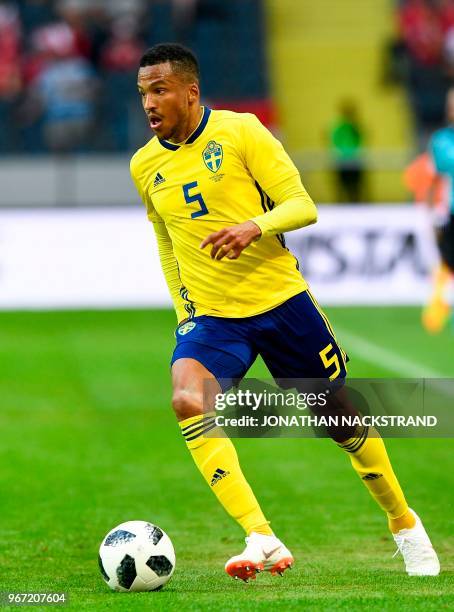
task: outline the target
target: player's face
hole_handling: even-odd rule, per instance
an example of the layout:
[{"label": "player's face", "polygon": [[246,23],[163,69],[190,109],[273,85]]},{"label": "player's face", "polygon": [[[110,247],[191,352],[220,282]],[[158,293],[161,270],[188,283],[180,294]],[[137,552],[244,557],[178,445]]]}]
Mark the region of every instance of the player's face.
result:
[{"label": "player's face", "polygon": [[138,87],[142,100],[143,107],[148,118],[150,126],[159,139],[172,140],[176,142],[180,142],[190,135],[187,132],[190,121],[191,110],[198,101],[199,95],[198,84],[189,82],[183,74],[174,72],[170,62],[140,68],[138,75]]}]

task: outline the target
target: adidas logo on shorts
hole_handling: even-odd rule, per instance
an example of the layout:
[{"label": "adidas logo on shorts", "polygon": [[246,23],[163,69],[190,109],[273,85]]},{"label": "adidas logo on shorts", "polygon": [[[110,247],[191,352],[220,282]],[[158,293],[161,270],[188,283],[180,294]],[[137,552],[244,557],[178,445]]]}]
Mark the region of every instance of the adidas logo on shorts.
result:
[{"label": "adidas logo on shorts", "polygon": [[217,468],[213,475],[210,486],[213,486],[218,482],[230,474],[230,472]]}]

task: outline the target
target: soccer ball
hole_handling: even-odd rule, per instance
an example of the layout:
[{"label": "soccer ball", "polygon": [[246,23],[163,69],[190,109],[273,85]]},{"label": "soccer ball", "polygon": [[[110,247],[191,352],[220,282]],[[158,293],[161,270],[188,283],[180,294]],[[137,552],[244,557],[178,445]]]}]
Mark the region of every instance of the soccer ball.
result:
[{"label": "soccer ball", "polygon": [[128,592],[152,591],[161,589],[168,581],[174,572],[175,564],[175,554],[171,540],[163,530],[149,522],[141,521],[128,521],[117,526],[106,535],[100,546],[98,559],[101,572],[104,579],[110,588],[117,591]]}]

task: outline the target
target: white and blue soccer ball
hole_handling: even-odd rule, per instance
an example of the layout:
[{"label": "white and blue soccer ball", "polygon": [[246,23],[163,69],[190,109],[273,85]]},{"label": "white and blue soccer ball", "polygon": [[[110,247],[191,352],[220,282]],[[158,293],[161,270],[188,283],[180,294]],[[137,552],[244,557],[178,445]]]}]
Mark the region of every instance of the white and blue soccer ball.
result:
[{"label": "white and blue soccer ball", "polygon": [[123,592],[135,592],[159,590],[170,580],[175,568],[175,552],[171,541],[167,534],[157,526],[145,521],[128,521],[117,526],[108,533],[103,540],[100,547],[98,561],[103,578],[111,589]]}]

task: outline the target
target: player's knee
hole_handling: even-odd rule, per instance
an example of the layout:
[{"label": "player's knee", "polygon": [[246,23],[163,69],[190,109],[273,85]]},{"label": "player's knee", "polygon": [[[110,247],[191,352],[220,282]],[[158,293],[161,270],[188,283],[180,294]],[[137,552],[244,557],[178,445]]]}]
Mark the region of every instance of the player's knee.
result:
[{"label": "player's knee", "polygon": [[326,432],[336,443],[341,443],[355,436],[357,429],[355,425],[350,425],[353,419],[360,416],[359,412],[351,402],[344,386],[342,386],[336,392],[329,396],[326,404],[311,409],[317,416],[326,418],[327,422],[335,424],[326,427]]},{"label": "player's knee", "polygon": [[198,394],[196,394],[191,391],[184,389],[176,389],[173,394],[172,401],[172,406],[176,416],[179,421],[195,416],[203,413],[203,404],[201,399]]}]

